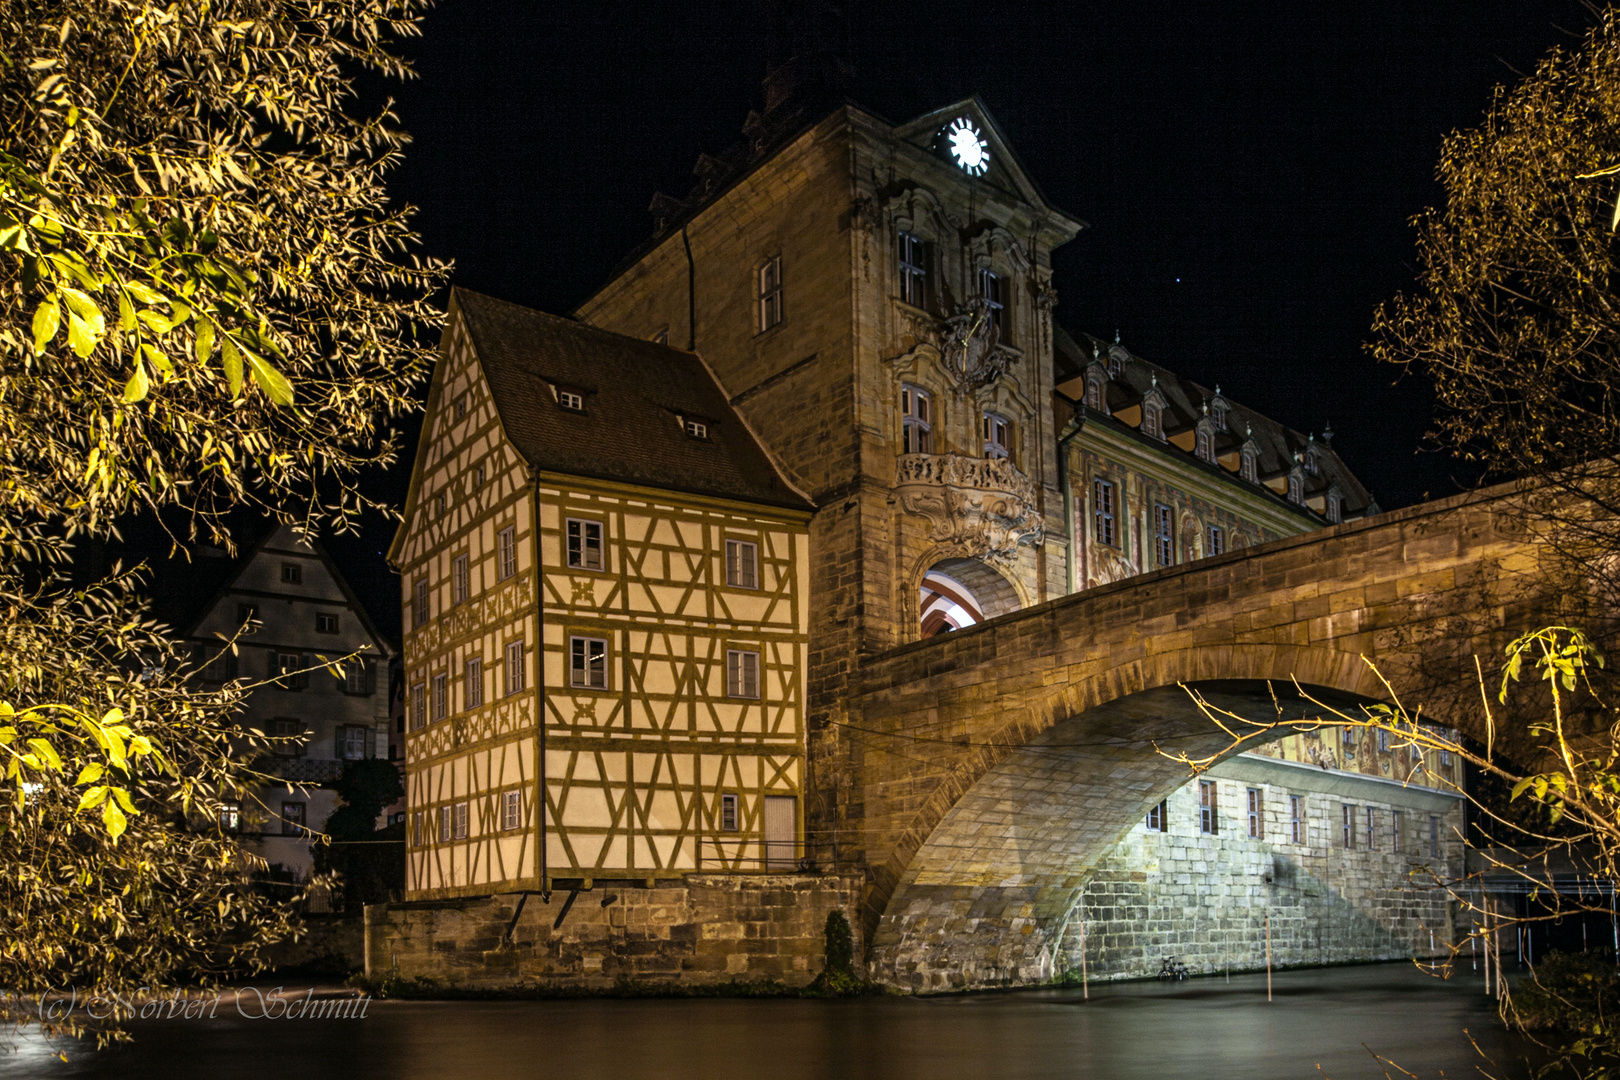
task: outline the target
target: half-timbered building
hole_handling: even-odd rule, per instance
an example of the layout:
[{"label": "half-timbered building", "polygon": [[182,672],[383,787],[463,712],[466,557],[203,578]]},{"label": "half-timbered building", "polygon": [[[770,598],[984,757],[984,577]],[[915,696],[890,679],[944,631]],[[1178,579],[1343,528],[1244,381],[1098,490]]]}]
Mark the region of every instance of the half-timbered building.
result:
[{"label": "half-timbered building", "polygon": [[457,288],[453,294],[400,529],[389,555],[404,580],[408,898],[422,899],[616,880],[653,882],[697,871],[765,871],[796,866],[802,837],[810,505],[778,470],[696,353],[589,327]]}]

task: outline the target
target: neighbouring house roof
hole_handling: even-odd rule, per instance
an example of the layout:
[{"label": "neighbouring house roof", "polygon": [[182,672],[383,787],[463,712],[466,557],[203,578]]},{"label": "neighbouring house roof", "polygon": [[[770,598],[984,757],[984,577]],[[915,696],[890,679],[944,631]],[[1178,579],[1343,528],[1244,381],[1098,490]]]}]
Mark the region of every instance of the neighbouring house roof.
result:
[{"label": "neighbouring house roof", "polygon": [[[1155,386],[1165,402],[1161,428],[1170,437],[1194,429],[1219,391],[1201,386],[1163,366],[1130,353],[1121,346],[1086,334],[1072,336],[1054,324],[1054,382],[1061,388],[1068,385],[1075,400],[1084,399],[1084,373],[1094,361],[1109,369],[1111,352],[1118,356],[1117,373],[1111,375],[1106,386],[1109,422],[1120,423],[1111,416],[1138,406]],[[1217,435],[1216,455],[1230,455],[1250,437],[1258,449],[1256,473],[1260,483],[1248,484],[1234,470],[1216,466],[1233,481],[1280,498],[1263,481],[1286,475],[1314,449],[1318,472],[1304,474],[1304,497],[1308,502],[1336,484],[1343,500],[1342,514],[1345,519],[1380,512],[1370,494],[1330,446],[1331,435],[1319,439],[1294,430],[1220,394],[1227,406],[1226,429]],[[1163,444],[1167,452],[1196,462],[1196,453],[1167,438]],[[1295,505],[1295,509],[1313,513],[1308,507]]]},{"label": "neighbouring house roof", "polygon": [[[489,385],[505,434],[532,469],[802,510],[814,507],[793,487],[730,404],[722,388],[697,353],[615,333],[459,288],[452,295],[452,318],[459,314]],[[585,399],[584,411],[568,411],[558,403],[559,389],[581,393]],[[700,421],[708,432],[706,438],[691,438],[682,425],[688,419]]]}]

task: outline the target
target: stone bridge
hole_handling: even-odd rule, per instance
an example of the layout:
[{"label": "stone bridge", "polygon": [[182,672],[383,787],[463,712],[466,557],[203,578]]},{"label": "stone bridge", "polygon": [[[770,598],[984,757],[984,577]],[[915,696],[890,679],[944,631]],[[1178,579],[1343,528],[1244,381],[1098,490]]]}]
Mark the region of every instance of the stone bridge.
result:
[{"label": "stone bridge", "polygon": [[[917,988],[1004,985],[1048,981],[1065,970],[1064,928],[1091,867],[1160,799],[1189,781],[1188,769],[1154,751],[1155,742],[1198,755],[1219,753],[1229,740],[1194,707],[1182,684],[1199,688],[1212,702],[1261,719],[1275,719],[1271,686],[1297,718],[1304,706],[1290,691],[1294,680],[1322,699],[1354,703],[1387,695],[1368,659],[1408,695],[1474,676],[1473,653],[1496,656],[1507,633],[1525,629],[1538,615],[1538,551],[1511,519],[1511,492],[1496,488],[1213,557],[1085,592],[878,655],[864,665],[843,736],[852,784],[843,820],[862,830],[869,884],[863,911],[870,964],[883,980]],[[1458,708],[1444,720],[1470,731],[1474,710]]]}]

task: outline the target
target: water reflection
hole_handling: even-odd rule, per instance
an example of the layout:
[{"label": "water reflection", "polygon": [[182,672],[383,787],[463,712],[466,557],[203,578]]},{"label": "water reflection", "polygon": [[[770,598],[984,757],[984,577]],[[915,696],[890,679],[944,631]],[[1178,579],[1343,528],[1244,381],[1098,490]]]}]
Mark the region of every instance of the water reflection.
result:
[{"label": "water reflection", "polygon": [[364,1019],[275,1022],[230,1018],[138,1024],[135,1045],[72,1053],[66,1065],[50,1061],[32,1037],[0,1060],[0,1077],[196,1080],[272,1073],[296,1080],[502,1080],[624,1078],[883,1078],[889,1080],[1082,1077],[1127,1080],[1177,1076],[1263,1080],[1326,1076],[1339,1080],[1385,1075],[1362,1043],[1421,1076],[1470,1074],[1481,1061],[1464,1031],[1472,1031],[1506,1076],[1522,1076],[1475,980],[1438,982],[1403,964],[1280,974],[1268,1005],[1264,976],[1094,987],[1089,1003],[1070,991],[844,1001],[574,1001],[473,1003],[377,1002]]}]

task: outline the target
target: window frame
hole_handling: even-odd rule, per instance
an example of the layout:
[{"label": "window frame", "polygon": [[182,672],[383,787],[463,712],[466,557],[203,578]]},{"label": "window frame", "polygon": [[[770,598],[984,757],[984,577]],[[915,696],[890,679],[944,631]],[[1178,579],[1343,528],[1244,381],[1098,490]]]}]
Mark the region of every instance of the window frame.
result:
[{"label": "window frame", "polygon": [[[568,569],[592,572],[606,572],[605,546],[605,525],[601,520],[575,517],[567,517],[564,526],[564,549],[565,563]],[[590,531],[595,529],[595,566],[590,563],[591,540]],[[576,525],[578,529],[578,542],[576,545]]]},{"label": "window frame", "polygon": [[444,804],[439,807],[438,843],[449,843],[453,837],[453,829],[452,810],[450,804]]},{"label": "window frame", "polygon": [[736,793],[724,792],[720,797],[718,831],[734,833],[741,831],[741,823],[740,800]]},{"label": "window frame", "polygon": [[1247,787],[1246,792],[1246,808],[1248,835],[1250,839],[1264,840],[1264,802],[1262,789],[1258,787]]},{"label": "window frame", "polygon": [[1392,824],[1392,840],[1391,851],[1395,854],[1404,854],[1403,834],[1405,823],[1405,810],[1397,808],[1391,810]]},{"label": "window frame", "polygon": [[1299,845],[1307,844],[1305,805],[1305,795],[1289,794],[1290,825],[1290,838],[1292,843]]},{"label": "window frame", "polygon": [[924,388],[912,383],[902,383],[900,393],[900,405],[902,433],[901,450],[903,454],[932,454],[934,450],[933,429],[934,423],[932,393]]},{"label": "window frame", "polygon": [[448,674],[443,671],[432,675],[430,681],[430,721],[436,723],[445,720],[449,714]]},{"label": "window frame", "polygon": [[280,816],[282,836],[299,837],[307,834],[307,805],[305,801],[285,800],[281,802],[281,812]]},{"label": "window frame", "polygon": [[526,676],[526,655],[524,638],[517,638],[507,642],[504,647],[503,676],[504,697],[510,697],[525,691],[527,687]]},{"label": "window frame", "polygon": [[1370,804],[1365,806],[1365,823],[1366,849],[1370,851],[1378,851],[1377,836],[1377,808]]},{"label": "window frame", "polygon": [[756,269],[756,332],[763,333],[781,324],[785,317],[783,302],[782,256],[778,254],[767,259]]},{"label": "window frame", "polygon": [[469,710],[481,707],[484,702],[482,655],[465,659],[463,666],[463,685],[464,707]]},{"label": "window frame", "polygon": [[409,726],[412,731],[421,730],[427,726],[427,683],[423,679],[412,684],[410,690],[410,717]]},{"label": "window frame", "polygon": [[1206,557],[1224,554],[1226,550],[1225,531],[1224,527],[1219,525],[1206,525],[1205,532],[1205,549],[1204,553]]},{"label": "window frame", "polygon": [[683,433],[689,438],[701,441],[708,441],[710,425],[706,420],[689,417],[682,417],[681,421]]},{"label": "window frame", "polygon": [[469,835],[469,823],[468,802],[464,800],[452,804],[453,822],[453,840],[466,840]]},{"label": "window frame", "polygon": [[988,459],[995,459],[1011,461],[1012,421],[1000,413],[986,409],[982,414],[982,426],[984,457]]},{"label": "window frame", "polygon": [[897,296],[900,301],[916,308],[928,310],[928,281],[929,244],[926,239],[907,229],[898,229],[897,234]]},{"label": "window frame", "polygon": [[984,301],[989,312],[989,322],[1003,341],[1008,335],[1007,317],[1007,278],[997,272],[992,268],[987,267],[979,269],[979,295]]},{"label": "window frame", "polygon": [[282,561],[280,584],[291,584],[295,585],[302,584],[302,566],[297,563]]},{"label": "window frame", "polygon": [[1342,820],[1341,825],[1341,833],[1342,849],[1348,851],[1356,850],[1357,807],[1350,803],[1341,803]]},{"label": "window frame", "polygon": [[1174,510],[1166,504],[1155,501],[1153,505],[1153,514],[1155,567],[1166,567],[1175,565],[1174,520]]},{"label": "window frame", "polygon": [[1094,534],[1096,542],[1119,549],[1118,534],[1117,485],[1110,479],[1094,477],[1093,500]]},{"label": "window frame", "polygon": [[1149,809],[1144,820],[1144,828],[1150,832],[1166,833],[1168,829],[1167,799],[1161,799],[1158,803]]},{"label": "window frame", "polygon": [[[760,587],[759,543],[754,541],[728,537],[724,541],[725,580],[728,587],[756,590]],[[747,561],[742,558],[746,553]],[[748,572],[744,574],[745,566]]]},{"label": "window frame", "polygon": [[[570,634],[569,639],[569,686],[574,689],[610,691],[612,687],[611,672],[611,655],[608,638],[582,634]],[[596,673],[593,669],[593,660],[597,659],[590,650],[592,645],[600,645],[600,684],[591,681]]]},{"label": "window frame", "polygon": [[760,650],[752,649],[731,648],[726,650],[726,696],[733,699],[758,700],[762,699],[762,659]]},{"label": "window frame", "polygon": [[1219,835],[1218,789],[1216,782],[1212,780],[1199,779],[1199,827],[1201,835],[1215,836]]},{"label": "window frame", "polygon": [[503,581],[509,580],[517,575],[517,552],[515,524],[507,526],[497,531],[497,552],[496,550],[498,580]]},{"label": "window frame", "polygon": [[[334,612],[323,612],[317,611],[315,615],[315,632],[323,634],[336,634],[340,632],[339,614]],[[322,625],[328,623],[330,625]]]},{"label": "window frame", "polygon": [[579,391],[559,387],[555,390],[558,407],[564,411],[580,414],[585,413],[585,395]]},{"label": "window frame", "polygon": [[522,827],[522,807],[521,792],[518,788],[508,789],[502,793],[502,831],[512,831]]},{"label": "window frame", "polygon": [[416,630],[428,624],[431,620],[431,592],[428,575],[423,573],[413,576],[411,601],[412,619],[412,629]]},{"label": "window frame", "polygon": [[464,552],[452,558],[452,582],[453,604],[458,605],[470,599],[470,555]]},{"label": "window frame", "polygon": [[367,760],[366,737],[368,729],[365,725],[350,724],[342,726],[343,744],[341,760],[345,762]]}]

